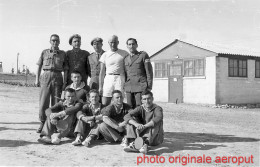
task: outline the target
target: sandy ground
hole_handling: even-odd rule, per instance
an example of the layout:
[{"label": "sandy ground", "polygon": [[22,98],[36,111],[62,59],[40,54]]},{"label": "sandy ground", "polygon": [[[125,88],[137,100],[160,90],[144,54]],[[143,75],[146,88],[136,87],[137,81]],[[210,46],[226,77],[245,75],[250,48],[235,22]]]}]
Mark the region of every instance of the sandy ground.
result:
[{"label": "sandy ground", "polygon": [[[189,163],[184,166],[238,166],[238,156],[242,162],[242,156],[250,163],[241,163],[240,166],[259,166],[259,147],[260,135],[259,131],[260,115],[260,109],[218,109],[196,105],[184,104],[178,104],[156,103],[163,107],[164,111],[164,120],[165,140],[163,144],[152,148],[145,159],[143,155],[139,153],[125,153],[120,145],[110,144],[103,141],[95,142],[91,148],[87,148],[83,146],[76,147],[71,145],[72,139],[66,138],[62,139],[61,145],[44,145],[37,142],[39,136],[36,132],[38,125],[38,102],[39,88],[29,88],[0,84],[0,165],[3,166],[9,165],[14,166],[54,166],[52,165],[65,166],[137,166],[137,159],[140,166],[181,166],[185,164],[185,157],[195,157],[198,163]],[[227,156],[233,157],[233,163],[231,158],[225,163],[218,163],[214,161],[218,156]],[[211,158],[211,163],[199,163],[199,156],[204,156]],[[182,157],[182,161],[172,162],[172,158],[178,156]],[[160,157],[159,161],[156,161],[156,156]]]}]

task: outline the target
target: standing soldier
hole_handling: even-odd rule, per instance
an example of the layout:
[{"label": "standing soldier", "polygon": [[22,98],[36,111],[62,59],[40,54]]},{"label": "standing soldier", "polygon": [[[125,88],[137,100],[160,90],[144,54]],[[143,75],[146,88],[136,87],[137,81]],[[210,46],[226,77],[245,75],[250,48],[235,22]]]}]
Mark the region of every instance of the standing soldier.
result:
[{"label": "standing soldier", "polygon": [[101,56],[105,51],[102,48],[103,44],[101,43],[103,42],[102,38],[96,37],[91,41],[91,45],[92,45],[95,51],[91,54],[90,54],[89,58],[89,62],[91,70],[91,75],[90,84],[89,82],[90,89],[94,89],[99,90],[99,78],[100,68],[100,64],[99,60]]},{"label": "standing soldier", "polygon": [[116,35],[112,35],[114,36],[110,37],[108,43],[111,49],[107,51],[101,56],[100,61],[101,62],[99,80],[99,93],[103,95],[102,100],[102,104],[106,106],[110,104],[112,97],[112,92],[115,90],[120,90],[121,92],[125,91],[123,89],[125,81],[124,60],[128,53],[127,51],[119,49],[118,46],[119,43],[118,38]]},{"label": "standing soldier", "polygon": [[81,36],[77,34],[73,34],[69,39],[69,44],[73,46],[73,49],[66,52],[67,59],[68,63],[69,69],[68,73],[65,73],[65,78],[67,82],[66,85],[70,85],[72,82],[70,76],[71,76],[71,72],[75,70],[80,72],[82,76],[82,81],[84,81],[87,86],[87,80],[89,75],[90,77],[90,70],[88,58],[90,52],[83,50],[80,49],[81,43]]},{"label": "standing soldier", "polygon": [[44,123],[46,120],[46,116],[45,111],[48,107],[49,109],[50,97],[51,99],[51,103],[52,107],[55,103],[57,103],[60,97],[61,97],[63,82],[62,71],[67,71],[68,69],[65,52],[59,49],[60,40],[58,35],[57,34],[53,34],[50,38],[51,49],[44,49],[37,63],[38,66],[36,76],[36,80],[35,84],[39,87],[39,79],[41,72],[43,68],[44,72],[41,77],[41,88],[40,92],[39,111],[39,118],[41,122],[40,126],[37,131],[37,133],[41,133]]},{"label": "standing soldier", "polygon": [[141,93],[146,90],[147,90],[151,91],[152,87],[153,79],[153,71],[149,56],[146,52],[142,51],[137,51],[138,43],[137,45],[137,40],[133,38],[129,38],[126,43],[130,53],[125,59],[126,76],[126,80],[124,88],[126,92],[127,102],[132,108],[136,108],[136,107],[141,105]]}]

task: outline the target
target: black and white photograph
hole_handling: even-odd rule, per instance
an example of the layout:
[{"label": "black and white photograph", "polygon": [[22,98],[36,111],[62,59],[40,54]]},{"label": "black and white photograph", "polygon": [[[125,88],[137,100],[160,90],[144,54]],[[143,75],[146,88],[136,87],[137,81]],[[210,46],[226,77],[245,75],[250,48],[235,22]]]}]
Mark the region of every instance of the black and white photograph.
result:
[{"label": "black and white photograph", "polygon": [[256,0],[0,0],[0,166],[135,166],[240,167],[260,167],[260,15],[260,1]]}]

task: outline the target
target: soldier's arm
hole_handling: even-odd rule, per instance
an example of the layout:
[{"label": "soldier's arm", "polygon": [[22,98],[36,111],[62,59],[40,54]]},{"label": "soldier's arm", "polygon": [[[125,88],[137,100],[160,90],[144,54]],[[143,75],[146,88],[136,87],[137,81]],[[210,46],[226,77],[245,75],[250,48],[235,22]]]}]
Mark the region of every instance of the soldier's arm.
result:
[{"label": "soldier's arm", "polygon": [[67,115],[71,115],[76,113],[82,109],[83,104],[79,102],[75,104],[76,105],[65,109],[66,116]]},{"label": "soldier's arm", "polygon": [[99,89],[102,90],[104,82],[105,72],[106,74],[106,68],[104,63],[100,63],[100,67],[99,82]]},{"label": "soldier's arm", "polygon": [[147,53],[145,53],[144,60],[143,58],[145,69],[147,81],[148,84],[147,89],[152,90],[153,80],[153,70],[152,65],[150,61],[150,59]]},{"label": "soldier's arm", "polygon": [[66,88],[67,84],[68,77],[69,63],[68,53],[67,51],[65,55],[64,68],[64,74],[63,79],[64,81],[63,86],[63,90]]},{"label": "soldier's arm", "polygon": [[35,85],[38,86],[39,86],[40,82],[39,81],[42,68],[43,62],[43,60],[44,50],[41,54],[41,55],[37,63],[38,67],[37,66],[36,77]]}]

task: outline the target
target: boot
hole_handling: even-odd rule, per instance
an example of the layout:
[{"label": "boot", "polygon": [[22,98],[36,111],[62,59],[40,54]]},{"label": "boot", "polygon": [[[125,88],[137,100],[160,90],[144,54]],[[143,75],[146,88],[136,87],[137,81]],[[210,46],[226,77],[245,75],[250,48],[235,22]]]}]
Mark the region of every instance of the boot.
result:
[{"label": "boot", "polygon": [[42,130],[44,125],[45,121],[41,121],[40,126],[37,130],[36,132],[39,133],[41,133]]}]

